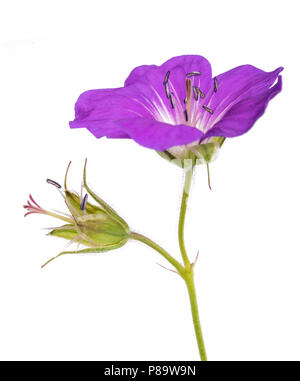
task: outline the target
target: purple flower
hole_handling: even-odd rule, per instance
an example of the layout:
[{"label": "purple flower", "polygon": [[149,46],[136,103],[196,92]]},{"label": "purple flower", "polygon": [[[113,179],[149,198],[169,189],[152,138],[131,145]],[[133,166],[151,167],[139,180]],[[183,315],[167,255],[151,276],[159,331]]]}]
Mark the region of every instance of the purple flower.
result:
[{"label": "purple flower", "polygon": [[160,151],[165,151],[172,157],[186,157],[190,151],[200,154],[206,162],[211,160],[214,149],[210,150],[208,145],[213,142],[213,147],[222,144],[225,138],[238,136],[247,132],[264,112],[270,100],[282,90],[282,80],[279,74],[284,68],[280,67],[269,73],[250,65],[245,65],[237,67],[213,78],[210,64],[204,57],[193,55],[186,55],[172,58],[160,66],[152,65],[145,65],[135,68],[130,74],[122,88],[111,89],[89,90],[80,95],[75,107],[75,120],[69,123],[71,128],[87,128],[92,134],[98,138],[105,136],[109,138],[129,138],[146,147]]}]

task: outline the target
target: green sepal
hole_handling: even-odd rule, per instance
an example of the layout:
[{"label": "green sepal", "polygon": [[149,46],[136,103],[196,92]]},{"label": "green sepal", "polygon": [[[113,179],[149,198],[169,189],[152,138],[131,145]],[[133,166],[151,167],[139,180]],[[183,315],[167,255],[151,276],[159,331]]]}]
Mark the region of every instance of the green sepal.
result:
[{"label": "green sepal", "polygon": [[191,165],[196,165],[196,159],[197,159],[195,155],[190,149],[186,148],[182,158],[177,158],[169,152],[167,150],[165,151],[160,151],[156,150],[157,153],[162,157],[172,163],[181,168],[185,168],[186,166],[186,160],[191,160]]},{"label": "green sepal", "polygon": [[216,145],[213,143],[207,143],[205,144],[201,144],[197,146],[194,147],[194,151],[195,150],[198,152],[200,160],[203,158],[204,162],[207,163],[211,162],[216,150]]},{"label": "green sepal", "polygon": [[219,147],[223,147],[222,146],[226,139],[226,138],[221,136],[219,137],[212,138],[219,144]]},{"label": "green sepal", "polygon": [[[81,204],[81,200],[77,193],[69,191],[67,188],[67,177],[71,162],[69,162],[66,172],[64,181],[65,195],[67,200],[70,205],[67,205],[72,207],[70,208],[75,210],[77,214],[82,215],[85,213],[80,209]],[[96,213],[103,212],[103,209],[91,204],[91,203],[87,202],[86,205],[85,209],[87,213],[91,213],[92,214]],[[70,211],[73,215],[72,210],[70,210]]]},{"label": "green sepal", "polygon": [[[75,229],[74,225],[68,224],[67,225],[63,225],[62,227],[54,229],[47,234],[49,235],[64,238],[70,240],[74,239],[78,234],[77,230]],[[72,230],[71,227],[74,227]]]},{"label": "green sepal", "polygon": [[103,246],[105,247],[97,247],[79,250],[77,251],[64,251],[53,257],[46,262],[41,266],[42,268],[55,259],[63,255],[68,254],[76,254],[93,253],[97,253],[104,252],[120,248],[121,247],[128,241],[126,240],[122,241],[124,242],[119,242],[118,244]]},{"label": "green sepal", "polygon": [[[72,241],[70,240],[74,240],[77,236],[79,240],[80,235],[74,226],[74,225],[69,224],[67,225],[63,225],[62,227],[54,229],[47,234],[47,235],[52,236],[63,238]],[[80,238],[80,242],[84,245],[90,246],[87,240],[81,239]]]},{"label": "green sepal", "polygon": [[68,254],[77,254],[92,253],[96,253],[105,252],[117,249],[125,245],[127,241],[127,239],[123,241],[121,241],[117,244],[108,245],[101,247],[94,247],[80,250],[76,251],[65,251],[60,253],[59,255]]},{"label": "green sepal", "polygon": [[82,238],[86,239],[89,243],[88,247],[89,246],[97,246],[99,245],[104,246],[106,245],[117,244],[121,241],[128,239],[129,233],[124,227],[121,223],[111,216],[107,214],[97,214],[88,214],[83,216],[77,217],[76,221],[78,229]]},{"label": "green sepal", "polygon": [[[83,215],[84,214],[80,207],[81,202],[80,201],[80,197],[74,192],[68,191],[70,190],[65,190],[65,194],[68,201],[69,201],[71,205],[76,211],[79,215]],[[103,213],[104,213],[104,210],[101,208],[88,202],[86,204],[85,211],[90,214]]]},{"label": "green sepal", "polygon": [[174,156],[174,152],[172,153],[167,150],[163,151],[156,151],[160,156],[178,166],[182,168],[186,167],[186,160],[191,158],[193,165],[209,163],[215,158],[218,151],[223,144],[226,138],[221,136],[219,137],[215,137],[209,138],[207,143],[202,143],[198,145],[186,145],[178,157]]},{"label": "green sepal", "polygon": [[125,228],[128,234],[130,230],[128,225],[125,220],[121,218],[113,208],[112,208],[102,199],[95,193],[91,190],[87,184],[86,179],[86,170],[87,160],[85,160],[85,164],[84,168],[83,179],[84,186],[88,193],[93,197],[95,201],[97,201],[100,206],[110,215],[122,224]]}]

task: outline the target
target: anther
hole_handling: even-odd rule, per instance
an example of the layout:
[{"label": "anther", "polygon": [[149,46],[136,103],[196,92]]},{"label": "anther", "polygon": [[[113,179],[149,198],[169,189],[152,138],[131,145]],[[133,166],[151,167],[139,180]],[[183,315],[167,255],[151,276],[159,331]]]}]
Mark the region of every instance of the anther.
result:
[{"label": "anther", "polygon": [[193,91],[195,100],[198,101],[199,96],[198,87],[193,86]]},{"label": "anther", "polygon": [[202,107],[211,114],[213,114],[213,110],[210,108],[204,105]]},{"label": "anther", "polygon": [[85,194],[85,195],[80,205],[80,209],[83,211],[85,210],[88,196],[88,194]]},{"label": "anther", "polygon": [[50,179],[46,179],[46,181],[47,183],[52,185],[58,188],[59,189],[61,189],[62,188],[60,184],[55,181],[54,181]]},{"label": "anther", "polygon": [[185,120],[188,121],[188,112],[189,111],[185,110],[184,111]]},{"label": "anther", "polygon": [[173,92],[172,94],[171,92],[170,97],[171,108],[174,109]]},{"label": "anther", "polygon": [[184,98],[184,101],[183,101],[185,105],[187,102],[187,98]]},{"label": "anther", "polygon": [[187,77],[191,77],[201,75],[201,72],[195,71],[191,72],[186,74]]},{"label": "anther", "polygon": [[214,92],[217,92],[218,88],[218,83],[216,77],[214,79]]},{"label": "anther", "polygon": [[200,89],[199,87],[198,89],[200,96],[202,99],[205,98],[205,95]]},{"label": "anther", "polygon": [[168,85],[168,83],[166,83],[164,84],[165,90],[165,92],[168,99],[170,99],[170,93]]},{"label": "anther", "polygon": [[165,78],[164,79],[164,83],[163,81],[164,86],[168,83],[169,75],[170,75],[170,71],[169,70],[166,74]]}]

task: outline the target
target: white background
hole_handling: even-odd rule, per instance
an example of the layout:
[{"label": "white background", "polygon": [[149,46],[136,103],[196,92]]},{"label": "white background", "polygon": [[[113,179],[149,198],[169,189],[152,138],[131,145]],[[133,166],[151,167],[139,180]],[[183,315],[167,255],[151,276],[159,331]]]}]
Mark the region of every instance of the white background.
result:
[{"label": "white background", "polygon": [[125,140],[97,140],[86,129],[70,130],[67,122],[73,118],[74,103],[81,92],[88,89],[121,86],[133,67],[143,64],[161,64],[170,57],[183,54],[201,54],[210,60],[215,75],[241,64],[251,64],[268,71],[284,65],[283,90],[270,104],[266,113],[246,135],[226,141],[216,162],[211,165],[213,191],[208,191],[205,169],[199,166],[194,182],[187,216],[186,239],[191,259],[200,251],[196,277],[200,314],[209,360],[300,360],[299,298],[300,284],[299,217],[299,66],[299,1],[154,1],[52,1],[9,1],[1,1],[0,17],[1,193],[0,317],[0,360],[197,360],[198,356],[185,285],[178,276],[159,267],[156,263],[167,264],[158,254],[139,243],[131,242],[120,250],[104,254],[63,256],[41,270],[39,265],[63,249],[66,241],[47,236],[42,228],[57,225],[57,221],[44,216],[32,215],[24,219],[22,206],[30,192],[44,208],[64,209],[63,202],[54,188],[44,182],[47,177],[62,181],[68,160],[73,160],[70,176],[70,187],[79,191],[84,158],[88,157],[88,179],[92,187],[127,220],[132,229],[146,234],[180,258],[177,243],[177,223],[183,176],[180,169],[165,161],[152,151]]}]

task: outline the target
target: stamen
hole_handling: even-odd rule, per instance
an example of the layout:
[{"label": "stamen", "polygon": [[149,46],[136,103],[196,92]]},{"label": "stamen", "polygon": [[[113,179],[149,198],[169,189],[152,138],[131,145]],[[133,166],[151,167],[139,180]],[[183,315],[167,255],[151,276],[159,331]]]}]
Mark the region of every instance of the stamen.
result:
[{"label": "stamen", "polygon": [[188,103],[187,102],[187,98],[184,98],[184,104]]},{"label": "stamen", "polygon": [[170,75],[170,71],[169,70],[166,74],[165,78],[164,79],[164,83],[163,81],[164,86],[168,83],[169,75]]},{"label": "stamen", "polygon": [[199,96],[198,87],[193,86],[193,91],[195,100],[198,101]]},{"label": "stamen", "polygon": [[80,208],[83,212],[85,210],[88,196],[88,194],[85,194],[85,195],[81,203]]},{"label": "stamen", "polygon": [[173,96],[175,94],[171,93],[170,96],[170,98],[171,108],[174,109],[174,105]]},{"label": "stamen", "polygon": [[165,91],[166,95],[169,100],[170,98],[170,93],[168,83],[166,83],[165,85],[164,83]]},{"label": "stamen", "polygon": [[216,77],[214,79],[214,92],[217,92],[218,88],[218,83]]},{"label": "stamen", "polygon": [[201,72],[195,71],[191,72],[186,74],[187,77],[191,77],[201,75]]},{"label": "stamen", "polygon": [[60,184],[55,181],[50,179],[46,179],[46,182],[49,184],[53,185],[59,189],[60,189],[62,188]]},{"label": "stamen", "polygon": [[200,89],[199,87],[198,89],[200,96],[202,99],[205,98],[205,95]]},{"label": "stamen", "polygon": [[213,114],[213,110],[210,108],[204,105],[202,107],[211,114]]},{"label": "stamen", "polygon": [[188,121],[188,112],[189,111],[185,110],[184,111],[185,120]]}]

